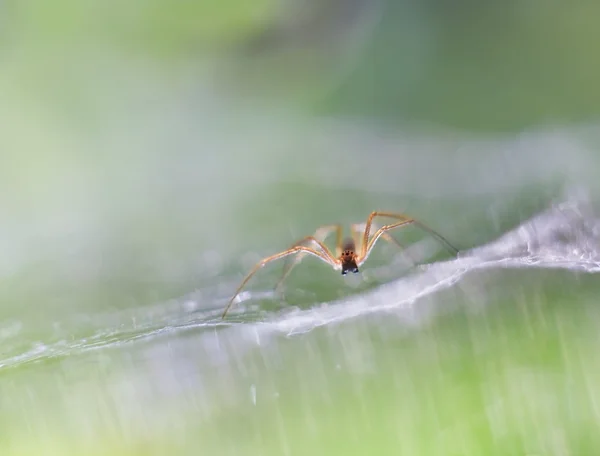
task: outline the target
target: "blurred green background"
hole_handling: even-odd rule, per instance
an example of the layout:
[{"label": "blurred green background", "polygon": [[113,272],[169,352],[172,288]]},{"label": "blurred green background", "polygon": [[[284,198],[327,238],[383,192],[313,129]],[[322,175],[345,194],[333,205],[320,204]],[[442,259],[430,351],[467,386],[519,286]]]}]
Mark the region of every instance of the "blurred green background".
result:
[{"label": "blurred green background", "polygon": [[[595,204],[598,200],[600,81],[600,29],[596,24],[600,3],[533,0],[527,2],[315,0],[222,0],[190,1],[4,0],[0,10],[0,455],[135,454],[258,454],[595,455],[600,449],[596,435],[598,383],[596,277],[566,270],[492,268],[468,277],[465,284],[425,298],[436,318],[408,325],[406,308],[347,318],[354,298],[376,307],[393,300],[378,287],[407,273],[391,249],[380,248],[358,284],[349,284],[325,265],[306,260],[288,281],[286,302],[261,298],[239,306],[231,323],[221,325],[216,318],[251,264],[325,224],[361,222],[375,209],[409,213],[439,230],[462,250],[482,246],[576,192]],[[339,316],[312,331],[288,339],[287,327],[322,303],[336,300]],[[268,291],[280,274],[275,265],[255,280],[254,290]],[[368,269],[391,264],[383,279]],[[595,258],[590,246],[576,243],[576,250]],[[418,230],[404,233],[405,242],[418,241]],[[474,315],[468,307],[475,302],[482,308]],[[592,211],[582,217],[595,224]]]}]

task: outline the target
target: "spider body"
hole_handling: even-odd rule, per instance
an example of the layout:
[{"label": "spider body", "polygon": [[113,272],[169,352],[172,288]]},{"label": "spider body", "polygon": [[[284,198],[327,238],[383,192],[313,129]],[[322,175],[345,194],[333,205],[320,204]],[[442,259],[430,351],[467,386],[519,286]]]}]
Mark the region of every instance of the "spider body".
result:
[{"label": "spider body", "polygon": [[[359,272],[359,267],[366,261],[378,239],[382,238],[403,248],[401,244],[388,234],[390,230],[411,224],[417,226],[436,238],[453,254],[457,254],[458,250],[438,233],[422,223],[407,215],[388,212],[375,211],[369,215],[363,229],[357,224],[351,224],[351,237],[343,241],[341,225],[337,224],[323,226],[316,230],[314,235],[305,237],[296,242],[288,249],[265,258],[255,265],[242,282],[229,302],[223,313],[222,318],[224,318],[235,299],[252,276],[260,269],[272,261],[283,258],[290,259],[291,255],[296,255],[291,262],[286,261],[281,279],[276,285],[276,289],[280,287],[284,280],[295,266],[307,255],[314,256],[329,264],[335,270],[340,270],[342,275]],[[385,217],[395,221],[380,227],[371,235],[375,217]],[[323,242],[332,231],[336,233],[335,254]]]}]

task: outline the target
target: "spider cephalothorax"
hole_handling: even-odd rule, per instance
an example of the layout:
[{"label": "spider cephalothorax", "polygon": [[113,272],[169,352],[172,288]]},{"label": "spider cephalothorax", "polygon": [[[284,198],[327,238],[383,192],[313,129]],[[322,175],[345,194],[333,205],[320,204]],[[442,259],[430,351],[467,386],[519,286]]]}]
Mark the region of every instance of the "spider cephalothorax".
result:
[{"label": "spider cephalothorax", "polygon": [[342,251],[339,257],[339,261],[341,265],[341,274],[345,276],[348,272],[357,273],[359,272],[357,262],[357,255],[355,251],[355,242],[352,240],[347,240],[342,247]]},{"label": "spider cephalothorax", "polygon": [[[288,249],[268,257],[259,262],[247,275],[226,307],[222,316],[224,318],[235,299],[246,284],[257,271],[271,261],[297,254],[293,261],[287,263],[284,267],[283,274],[276,287],[277,289],[289,274],[294,266],[307,254],[317,257],[345,275],[349,272],[358,273],[360,267],[367,259],[377,241],[381,237],[390,242],[394,243],[402,248],[401,244],[388,234],[390,230],[411,224],[419,227],[435,237],[445,245],[455,255],[459,251],[454,247],[442,236],[422,223],[406,215],[377,211],[370,214],[364,226],[364,231],[356,224],[351,224],[351,232],[352,238],[342,243],[342,225],[336,224],[323,226],[316,231],[314,235],[303,238],[295,243]],[[396,220],[395,222],[382,226],[371,236],[371,230],[374,217],[386,217]],[[336,257],[324,243],[325,238],[334,231],[336,232]]]}]

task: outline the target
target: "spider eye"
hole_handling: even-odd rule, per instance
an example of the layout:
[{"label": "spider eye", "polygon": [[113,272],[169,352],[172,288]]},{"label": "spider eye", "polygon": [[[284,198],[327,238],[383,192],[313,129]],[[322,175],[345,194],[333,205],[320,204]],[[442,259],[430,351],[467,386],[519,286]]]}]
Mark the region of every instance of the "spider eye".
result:
[{"label": "spider eye", "polygon": [[347,271],[346,270],[342,270],[341,274],[344,275],[348,274],[347,273]]},{"label": "spider eye", "polygon": [[358,273],[359,271],[359,269],[358,268],[354,268],[352,272],[354,273]]}]

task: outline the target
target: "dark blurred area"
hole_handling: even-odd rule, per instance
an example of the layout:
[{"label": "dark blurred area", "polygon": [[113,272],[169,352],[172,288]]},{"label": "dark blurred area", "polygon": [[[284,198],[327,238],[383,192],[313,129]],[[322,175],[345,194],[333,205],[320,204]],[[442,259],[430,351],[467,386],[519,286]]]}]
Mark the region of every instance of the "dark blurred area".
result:
[{"label": "dark blurred area", "polygon": [[[540,0],[529,1],[483,2],[464,0],[449,2],[441,0],[417,1],[337,1],[321,2],[308,24],[301,22],[289,26],[288,34],[263,32],[275,42],[281,53],[302,46],[325,58],[316,67],[322,69],[328,66],[339,79],[316,104],[319,113],[376,119],[389,124],[420,123],[426,125],[480,131],[517,131],[537,126],[596,121],[600,107],[600,91],[596,85],[600,74],[599,49],[600,31],[595,22],[600,7],[592,2],[565,3]],[[345,44],[350,42],[349,36],[357,36],[358,27],[363,27],[363,42],[355,47],[350,63],[333,43],[339,35],[345,33]],[[306,72],[306,61],[300,57],[292,71]]]}]

